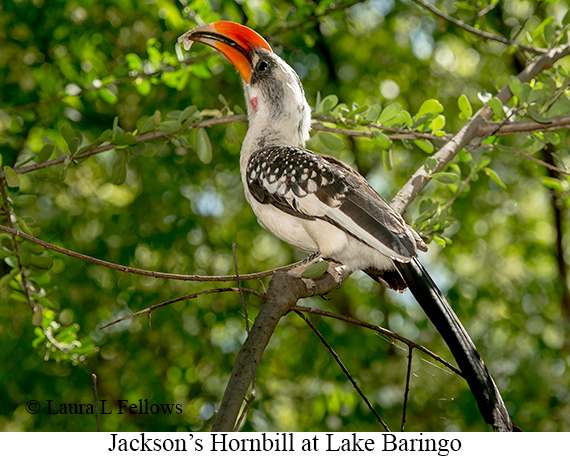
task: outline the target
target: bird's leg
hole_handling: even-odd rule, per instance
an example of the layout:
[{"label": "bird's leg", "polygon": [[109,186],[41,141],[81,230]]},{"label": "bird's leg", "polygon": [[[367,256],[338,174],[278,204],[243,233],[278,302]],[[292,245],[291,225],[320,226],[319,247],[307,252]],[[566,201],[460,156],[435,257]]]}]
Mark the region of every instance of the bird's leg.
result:
[{"label": "bird's leg", "polygon": [[339,290],[342,285],[344,278],[350,274],[347,269],[345,265],[337,263],[333,261],[329,260],[329,264],[327,270],[328,273],[334,278],[338,285],[337,288]]}]

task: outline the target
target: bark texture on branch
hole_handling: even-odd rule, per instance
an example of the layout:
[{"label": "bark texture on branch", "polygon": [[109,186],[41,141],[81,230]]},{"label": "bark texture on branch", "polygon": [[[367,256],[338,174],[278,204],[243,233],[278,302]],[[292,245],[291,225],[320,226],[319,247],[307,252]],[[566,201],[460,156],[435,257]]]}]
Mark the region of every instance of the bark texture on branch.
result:
[{"label": "bark texture on branch", "polygon": [[[493,113],[490,107],[486,103],[472,118],[466,125],[462,128],[436,153],[432,157],[436,159],[436,165],[432,173],[440,172],[466,146],[475,138],[488,136],[493,133],[487,128]],[[409,179],[392,200],[391,205],[398,213],[403,213],[409,204],[418,196],[421,191],[431,180],[430,174],[422,165]],[[545,70],[553,66],[555,62],[570,54],[570,43],[554,48],[531,63],[517,76],[521,82],[528,82]],[[496,96],[504,105],[512,96],[508,84]]]},{"label": "bark texture on branch", "polygon": [[[261,301],[261,308],[246,340],[239,352],[219,408],[218,414],[212,428],[213,432],[223,431],[228,432],[233,431],[249,387],[262,356],[280,319],[294,307],[299,299],[311,296],[311,291],[302,280],[283,272],[277,272],[273,277],[265,294]],[[338,285],[331,275],[326,274],[315,281],[315,288],[314,295],[324,295]]]}]

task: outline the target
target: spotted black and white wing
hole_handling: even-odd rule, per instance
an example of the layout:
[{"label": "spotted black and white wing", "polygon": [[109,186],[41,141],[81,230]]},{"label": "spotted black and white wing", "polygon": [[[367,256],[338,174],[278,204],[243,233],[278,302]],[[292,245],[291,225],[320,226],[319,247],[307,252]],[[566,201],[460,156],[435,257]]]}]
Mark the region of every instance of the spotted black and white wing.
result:
[{"label": "spotted black and white wing", "polygon": [[248,162],[246,178],[249,191],[258,202],[274,206],[287,213],[296,217],[306,219],[323,219],[386,255],[397,258],[410,258],[416,255],[416,248],[423,249],[424,245],[420,238],[390,206],[386,201],[371,188],[363,177],[346,165],[331,157],[314,153],[303,148],[291,147],[270,147],[254,152]]}]

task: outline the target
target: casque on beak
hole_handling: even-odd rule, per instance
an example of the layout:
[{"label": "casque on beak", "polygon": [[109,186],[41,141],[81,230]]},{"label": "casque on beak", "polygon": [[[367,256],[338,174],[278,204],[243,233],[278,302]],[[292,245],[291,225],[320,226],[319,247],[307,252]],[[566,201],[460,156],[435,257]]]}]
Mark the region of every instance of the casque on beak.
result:
[{"label": "casque on beak", "polygon": [[218,21],[189,31],[179,37],[178,42],[184,44],[184,48],[188,51],[194,41],[203,43],[212,47],[223,53],[237,69],[246,83],[249,83],[251,74],[251,60],[255,49],[264,48],[272,52],[270,45],[255,31],[245,26],[233,22],[225,21]]}]

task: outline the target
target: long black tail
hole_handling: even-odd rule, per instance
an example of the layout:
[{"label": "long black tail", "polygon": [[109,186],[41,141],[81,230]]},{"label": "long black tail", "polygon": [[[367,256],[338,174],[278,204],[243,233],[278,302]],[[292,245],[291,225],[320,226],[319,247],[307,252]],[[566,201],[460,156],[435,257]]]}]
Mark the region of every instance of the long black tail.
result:
[{"label": "long black tail", "polygon": [[513,431],[513,424],[499,392],[493,380],[475,346],[453,310],[418,259],[414,259],[408,263],[394,262],[410,290],[449,347],[477,402],[480,411],[485,421],[500,431]]}]

